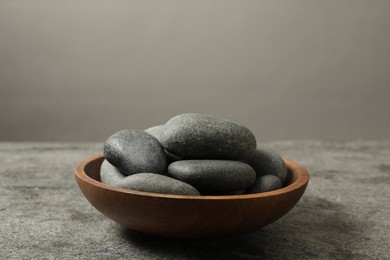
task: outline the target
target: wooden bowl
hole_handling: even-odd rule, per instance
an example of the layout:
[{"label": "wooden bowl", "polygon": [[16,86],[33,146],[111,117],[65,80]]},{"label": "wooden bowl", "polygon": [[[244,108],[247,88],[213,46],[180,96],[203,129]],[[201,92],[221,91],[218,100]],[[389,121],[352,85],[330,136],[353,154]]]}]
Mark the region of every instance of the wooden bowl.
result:
[{"label": "wooden bowl", "polygon": [[75,169],[75,176],[78,184],[83,194],[92,205],[103,214],[114,221],[130,229],[145,233],[161,236],[180,238],[196,238],[216,236],[241,232],[265,226],[275,221],[284,215],[299,201],[305,190],[309,180],[309,175],[305,168],[290,160],[285,159],[289,172],[286,187],[277,190],[258,194],[215,196],[191,196],[150,193],[113,187],[100,182],[100,166],[104,159],[104,155],[96,155],[80,162]]}]

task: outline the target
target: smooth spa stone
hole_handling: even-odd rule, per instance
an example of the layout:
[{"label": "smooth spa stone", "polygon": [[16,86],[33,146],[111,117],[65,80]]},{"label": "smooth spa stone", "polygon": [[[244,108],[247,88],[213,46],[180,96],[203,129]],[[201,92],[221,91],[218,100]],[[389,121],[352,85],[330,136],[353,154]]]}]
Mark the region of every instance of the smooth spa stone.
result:
[{"label": "smooth spa stone", "polygon": [[163,133],[165,129],[165,125],[156,125],[158,126],[154,126],[149,128],[145,130],[144,131],[150,134],[156,138],[156,139],[160,141],[160,138]]},{"label": "smooth spa stone", "polygon": [[[157,125],[159,126],[154,126],[147,129],[144,131],[154,136],[156,139],[160,141],[162,133],[163,133],[165,129],[165,125]],[[179,160],[183,160],[183,158],[179,156],[173,154],[165,150],[164,150],[166,154],[168,162],[169,163],[171,163]]]},{"label": "smooth spa stone", "polygon": [[240,160],[246,157],[256,149],[256,140],[253,134],[248,128],[230,121],[209,115],[197,114],[182,114],[172,118],[166,123],[164,132],[161,137],[161,144],[168,152],[187,159],[211,159],[234,160]]},{"label": "smooth spa stone", "polygon": [[104,147],[104,155],[108,161],[122,172],[128,175],[136,173],[148,172],[153,173],[164,174],[167,167],[167,160],[166,155],[159,141],[151,135],[143,131],[134,129],[125,129],[127,130],[122,130],[110,136],[106,141]]},{"label": "smooth spa stone", "polygon": [[106,160],[104,160],[101,166],[100,171],[100,178],[103,183],[114,186],[117,186],[120,181],[127,176],[121,172],[114,166]]},{"label": "smooth spa stone", "polygon": [[252,167],[245,163],[237,161],[219,160],[184,160],[182,161],[178,161],[173,163],[168,166],[168,176],[169,176],[187,183],[193,186],[199,190],[213,191],[228,192],[244,190],[250,187],[256,181],[256,174]]},{"label": "smooth spa stone", "polygon": [[164,150],[166,154],[168,162],[168,164],[172,163],[176,161],[184,160],[184,158],[177,156],[165,150]]},{"label": "smooth spa stone", "polygon": [[123,179],[117,186],[121,188],[129,189],[134,190],[155,193],[167,194],[186,195],[190,195],[201,196],[198,190],[192,186],[179,180],[166,176],[158,174],[150,173],[139,173],[127,177]]},{"label": "smooth spa stone", "polygon": [[273,175],[266,175],[259,177],[253,185],[253,186],[248,189],[245,193],[247,194],[260,193],[274,190],[282,188],[282,183],[280,179],[277,176]]},{"label": "smooth spa stone", "polygon": [[256,149],[252,155],[250,160],[249,160],[248,164],[252,166],[255,171],[258,178],[265,175],[274,175],[280,178],[283,184],[285,183],[287,176],[288,171],[287,167],[285,163],[279,154],[272,150],[264,147],[261,147]]}]

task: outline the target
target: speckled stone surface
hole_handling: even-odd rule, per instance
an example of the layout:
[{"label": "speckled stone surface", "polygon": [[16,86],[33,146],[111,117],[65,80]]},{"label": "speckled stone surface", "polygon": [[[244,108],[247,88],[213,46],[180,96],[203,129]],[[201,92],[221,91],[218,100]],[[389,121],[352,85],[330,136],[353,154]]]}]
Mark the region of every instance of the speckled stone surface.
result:
[{"label": "speckled stone surface", "polygon": [[120,181],[117,186],[122,188],[147,192],[167,194],[186,195],[200,195],[199,191],[190,185],[181,181],[172,178],[167,176],[158,174],[150,173],[140,173],[128,176]]},{"label": "speckled stone surface", "polygon": [[183,160],[183,158],[179,156],[173,154],[165,150],[164,150],[166,154],[168,163],[171,163],[176,161]]},{"label": "speckled stone surface", "polygon": [[269,148],[263,147],[258,147],[254,152],[248,162],[251,166],[255,169],[257,177],[258,178],[265,175],[274,175],[280,178],[283,184],[286,180],[287,174],[287,167],[280,155],[275,151]]},{"label": "speckled stone surface", "polygon": [[170,164],[168,168],[168,175],[187,183],[188,183],[201,190],[214,191],[238,191],[249,188],[254,183],[256,178],[256,174],[252,167],[245,163],[237,161],[217,160],[185,160],[179,161]]},{"label": "speckled stone surface", "polygon": [[164,132],[161,137],[161,143],[166,150],[178,156],[189,159],[215,159],[240,160],[247,157],[249,153],[256,149],[256,139],[250,130],[243,126],[230,121],[209,115],[195,114],[182,114],[172,118],[166,123]]},{"label": "speckled stone surface", "polygon": [[163,133],[165,129],[165,125],[156,125],[158,126],[154,126],[147,129],[144,131],[150,134],[156,138],[156,139],[160,141],[161,136]]},{"label": "speckled stone surface", "polygon": [[107,160],[113,165],[119,169],[124,173],[130,175],[130,174],[146,172],[164,174],[167,167],[167,160],[166,155],[161,145],[157,139],[151,135],[143,131],[134,129],[126,129],[117,132],[109,137],[104,144],[104,154]]},{"label": "speckled stone surface", "polygon": [[127,176],[121,172],[114,166],[106,160],[104,160],[101,166],[100,173],[100,177],[102,182],[109,185],[116,186],[118,185],[120,181]]},{"label": "speckled stone surface", "polygon": [[282,188],[282,183],[279,177],[278,177],[274,175],[265,175],[256,179],[255,183],[245,192],[246,194],[259,193],[275,190]]},{"label": "speckled stone surface", "polygon": [[124,229],[101,214],[86,200],[76,184],[73,172],[76,163],[89,156],[101,152],[102,143],[0,143],[0,254],[2,259],[165,259],[171,260],[194,259],[281,259],[311,259],[387,259],[390,254],[390,225],[389,221],[390,207],[389,201],[390,195],[390,140],[374,141],[327,142],[319,141],[283,141],[266,144],[282,155],[300,163],[308,169],[311,179],[305,194],[293,209],[278,221],[264,228],[234,236],[201,240],[181,240],[153,237]]}]

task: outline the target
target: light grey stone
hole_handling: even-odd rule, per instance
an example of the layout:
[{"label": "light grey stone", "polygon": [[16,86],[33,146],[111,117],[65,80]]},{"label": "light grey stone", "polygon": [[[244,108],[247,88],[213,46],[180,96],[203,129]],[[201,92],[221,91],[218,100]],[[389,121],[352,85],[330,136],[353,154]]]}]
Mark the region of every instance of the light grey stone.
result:
[{"label": "light grey stone", "polygon": [[125,129],[127,130],[122,130],[110,136],[106,141],[104,147],[104,155],[108,161],[122,172],[128,174],[147,172],[163,174],[166,170],[167,166],[167,160],[166,155],[161,145],[157,139],[151,135],[143,131],[134,129]]},{"label": "light grey stone", "polygon": [[215,159],[240,160],[247,157],[250,153],[254,151],[256,147],[256,139],[250,130],[243,126],[230,121],[209,115],[197,114],[182,114],[172,118],[166,123],[164,132],[161,137],[161,143],[168,152],[187,159]]},{"label": "light grey stone", "polygon": [[165,125],[156,125],[158,126],[154,126],[147,129],[144,131],[150,134],[156,138],[156,139],[160,141],[161,136],[163,133],[165,129]]},{"label": "light grey stone", "polygon": [[179,180],[166,176],[158,174],[150,173],[139,173],[127,177],[123,179],[119,184],[118,182],[118,187],[128,189],[141,191],[148,192],[165,194],[188,195],[200,195],[199,191],[192,186]]},{"label": "light grey stone", "polygon": [[101,182],[102,182],[109,185],[116,186],[117,186],[120,181],[127,176],[121,172],[114,166],[106,160],[104,160],[101,166],[100,170],[100,174]]},{"label": "light grey stone", "polygon": [[273,175],[265,175],[260,177],[259,177],[253,185],[253,186],[248,189],[245,193],[249,194],[256,193],[260,193],[275,190],[282,188],[282,183],[280,179],[277,176]]},{"label": "light grey stone", "polygon": [[168,166],[168,176],[175,178],[190,184],[200,190],[225,192],[238,191],[249,188],[254,183],[256,178],[256,174],[252,167],[245,163],[237,161],[219,160],[185,160],[179,161],[173,163]]},{"label": "light grey stone", "polygon": [[272,150],[264,147],[260,147],[255,150],[250,158],[248,163],[252,166],[255,171],[258,178],[265,175],[274,175],[278,177],[284,183],[285,183],[287,176],[288,171],[287,167],[285,163],[279,154]]}]

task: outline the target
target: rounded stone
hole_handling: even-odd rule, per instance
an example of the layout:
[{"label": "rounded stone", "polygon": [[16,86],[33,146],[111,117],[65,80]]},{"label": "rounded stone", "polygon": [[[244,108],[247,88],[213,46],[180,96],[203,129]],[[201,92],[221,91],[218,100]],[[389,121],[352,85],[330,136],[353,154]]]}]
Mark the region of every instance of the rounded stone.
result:
[{"label": "rounded stone", "polygon": [[148,172],[162,174],[166,171],[167,165],[167,159],[164,150],[158,140],[151,135],[143,131],[134,129],[127,129],[118,132],[110,136],[106,141],[104,147],[104,155],[108,161],[122,172],[128,175],[136,173]]},{"label": "rounded stone", "polygon": [[180,157],[191,159],[211,159],[234,160],[240,160],[246,157],[256,149],[256,140],[253,134],[248,128],[233,122],[210,115],[196,114],[182,114],[172,118],[166,123],[164,132],[161,136],[161,143],[167,151]]},{"label": "rounded stone", "polygon": [[119,181],[117,186],[122,188],[140,191],[155,193],[167,194],[186,195],[192,195],[199,196],[200,194],[198,190],[192,186],[179,180],[166,176],[158,174],[150,173],[140,173],[125,177],[120,183]]},{"label": "rounded stone", "polygon": [[277,176],[273,175],[266,175],[259,177],[256,181],[245,193],[247,194],[260,193],[275,190],[282,188],[282,183],[280,179]]},{"label": "rounded stone", "polygon": [[[159,126],[150,127],[144,131],[154,136],[156,139],[160,141],[162,135],[165,129],[165,125],[157,125]],[[180,157],[171,153],[164,149],[164,150],[166,154],[168,163],[171,163],[175,161],[182,160],[184,159]]]},{"label": "rounded stone", "polygon": [[171,153],[166,150],[164,150],[166,154],[168,163],[172,163],[176,161],[183,160],[183,158],[175,155]]},{"label": "rounded stone", "polygon": [[158,126],[154,126],[147,129],[144,131],[150,134],[156,138],[156,139],[160,141],[160,138],[163,133],[165,129],[165,125],[156,125]]},{"label": "rounded stone", "polygon": [[127,176],[121,172],[114,166],[106,160],[105,159],[101,165],[100,172],[100,176],[101,182],[109,185],[116,186],[117,186],[120,181]]},{"label": "rounded stone", "polygon": [[185,160],[172,163],[168,166],[168,175],[176,179],[180,180],[189,184],[200,190],[227,192],[244,190],[250,187],[255,182],[256,174],[252,167],[245,163],[237,161],[219,160]]},{"label": "rounded stone", "polygon": [[262,147],[256,149],[253,153],[248,163],[252,166],[255,171],[258,178],[265,175],[274,175],[280,178],[281,182],[285,183],[287,176],[288,171],[287,167],[285,163],[279,154],[272,150],[267,148]]}]

